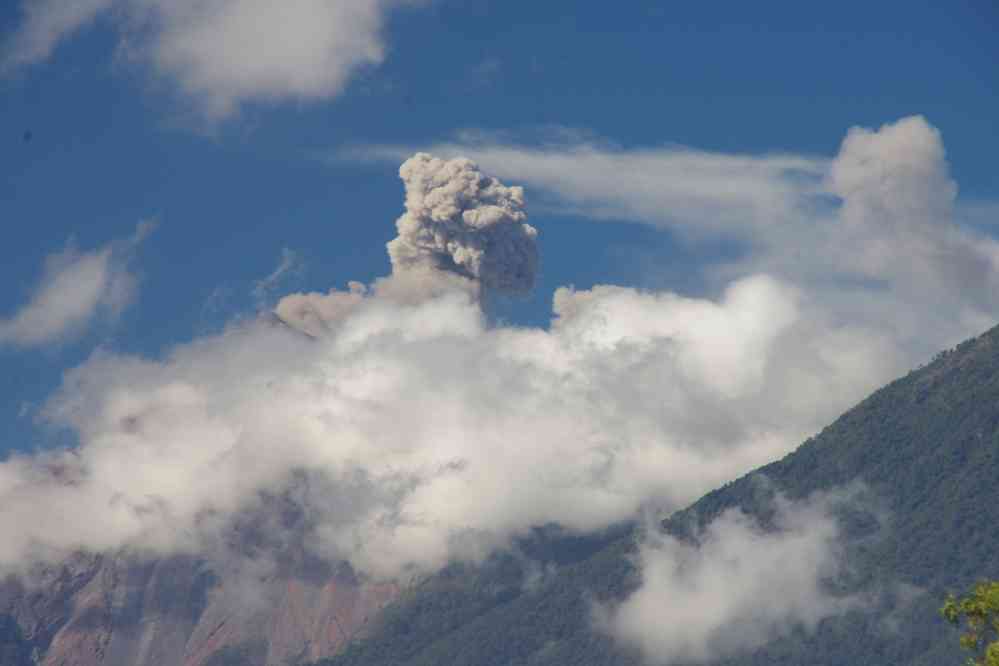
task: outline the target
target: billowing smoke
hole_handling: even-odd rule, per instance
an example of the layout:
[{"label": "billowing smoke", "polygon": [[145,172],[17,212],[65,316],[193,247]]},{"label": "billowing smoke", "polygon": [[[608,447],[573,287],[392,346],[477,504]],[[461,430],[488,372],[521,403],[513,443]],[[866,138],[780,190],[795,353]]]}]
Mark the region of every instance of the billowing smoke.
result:
[{"label": "billowing smoke", "polygon": [[508,292],[523,292],[533,287],[538,264],[537,231],[525,222],[524,193],[521,187],[507,187],[494,178],[484,176],[472,161],[465,159],[442,160],[425,153],[418,153],[401,165],[400,174],[406,189],[406,211],[397,222],[398,236],[387,245],[394,273],[429,268],[452,273],[478,281],[484,288]]},{"label": "billowing smoke", "polygon": [[443,160],[425,153],[417,153],[403,163],[399,172],[405,186],[405,212],[396,222],[398,236],[387,245],[392,267],[392,275],[377,280],[370,287],[354,281],[349,282],[347,291],[332,289],[326,293],[313,292],[287,295],[278,302],[274,311],[281,320],[313,336],[329,333],[369,296],[376,296],[379,301],[399,305],[415,305],[444,294],[462,292],[478,302],[486,292],[512,294],[525,292],[533,287],[538,267],[537,229],[526,223],[523,188],[504,185],[494,178],[483,175],[474,163],[466,159]]}]

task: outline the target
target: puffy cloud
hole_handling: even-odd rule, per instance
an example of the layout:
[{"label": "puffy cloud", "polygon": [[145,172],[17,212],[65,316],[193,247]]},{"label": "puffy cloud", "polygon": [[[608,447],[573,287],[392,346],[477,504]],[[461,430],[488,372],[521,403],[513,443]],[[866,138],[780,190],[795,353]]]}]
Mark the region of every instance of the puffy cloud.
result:
[{"label": "puffy cloud", "polygon": [[851,129],[830,169],[827,180],[829,189],[843,200],[834,235],[826,239],[838,247],[830,247],[832,256],[840,256],[840,271],[850,276],[878,280],[891,285],[906,301],[930,300],[935,306],[952,301],[970,317],[975,309],[990,320],[995,310],[999,273],[999,243],[954,223],[954,202],[958,186],[951,180],[940,133],[921,117],[910,117],[873,131],[861,128]]},{"label": "puffy cloud", "polygon": [[93,251],[81,252],[71,242],[63,251],[50,255],[46,260],[42,277],[33,290],[30,300],[8,318],[0,319],[0,344],[29,347],[66,341],[82,333],[99,313],[114,318],[133,300],[138,279],[127,267],[134,248],[152,228],[151,223],[141,223],[132,239],[122,242],[114,242]]},{"label": "puffy cloud", "polygon": [[693,543],[653,532],[640,549],[638,561],[642,574],[642,585],[617,608],[605,613],[605,628],[619,639],[640,649],[649,663],[666,664],[707,662],[759,647],[799,627],[810,630],[821,620],[859,604],[856,598],[831,595],[826,585],[843,568],[839,529],[832,510],[837,497],[818,495],[792,504],[778,495],[772,527],[765,529],[753,518],[735,509],[727,511],[706,526]]},{"label": "puffy cloud", "polygon": [[[0,550],[0,562],[9,566],[43,555],[54,558],[73,549],[131,547],[155,552],[204,551],[243,513],[258,510],[263,496],[291,496],[309,518],[308,546],[324,557],[349,559],[359,571],[387,577],[434,569],[453,557],[476,559],[532,526],[556,521],[572,529],[593,529],[633,516],[642,505],[680,506],[720,483],[785,451],[820,422],[814,413],[793,419],[783,413],[794,387],[774,385],[763,368],[780,360],[779,340],[792,334],[799,315],[781,286],[762,276],[741,282],[719,303],[629,291],[566,292],[559,295],[559,317],[550,330],[488,327],[477,300],[465,290],[446,291],[412,304],[356,288],[314,341],[262,321],[178,348],[163,362],[100,354],[67,375],[64,385],[44,410],[48,418],[77,432],[81,445],[71,452],[4,462],[0,532],[8,536]],[[608,331],[601,322],[608,311],[620,320]]]},{"label": "puffy cloud", "polygon": [[730,394],[744,393],[747,387],[759,387],[768,363],[767,351],[777,337],[798,318],[797,295],[794,290],[766,276],[752,276],[734,283],[726,290],[720,303],[699,299],[687,299],[671,293],[649,294],[627,288],[599,285],[588,291],[578,292],[570,288],[560,288],[554,295],[554,311],[559,317],[556,327],[570,338],[602,349],[613,349],[624,341],[634,344],[648,344],[658,339],[669,339],[678,351],[678,367],[690,376],[697,377],[720,392]]},{"label": "puffy cloud", "polygon": [[103,15],[114,22],[122,33],[122,53],[150,64],[156,72],[175,81],[181,91],[196,100],[210,117],[224,117],[246,102],[326,99],[340,94],[357,68],[381,63],[385,49],[380,32],[388,10],[407,0],[300,0],[277,3],[266,0],[94,0],[67,3],[60,0],[25,1],[23,23],[8,45],[7,64],[17,66],[45,60],[60,41]]},{"label": "puffy cloud", "polygon": [[360,572],[386,578],[433,570],[453,558],[477,559],[534,525],[557,522],[571,529],[590,530],[633,517],[641,507],[678,508],[728,479],[782,454],[879,380],[880,359],[871,347],[865,363],[850,365],[820,354],[834,336],[796,300],[794,290],[762,275],[737,281],[718,302],[618,288],[558,292],[555,320],[549,330],[489,327],[473,293],[448,289],[411,302],[355,285],[331,314],[319,307],[314,340],[261,321],[179,347],[162,362],[99,353],[69,374],[43,412],[51,421],[76,431],[81,445],[70,452],[14,458],[0,466],[1,564],[11,568],[36,558],[56,559],[76,548],[211,553],[246,516],[266,512],[267,498],[282,497],[306,518],[287,535],[276,521],[267,522],[274,544],[297,539],[322,558],[349,560]]},{"label": "puffy cloud", "polygon": [[843,219],[848,224],[859,225],[863,224],[880,225],[904,224],[914,226],[920,223],[947,219],[950,215],[957,188],[949,176],[941,134],[920,116],[912,116],[884,126],[878,131],[857,127],[850,129],[828,174],[829,190],[844,199]]}]

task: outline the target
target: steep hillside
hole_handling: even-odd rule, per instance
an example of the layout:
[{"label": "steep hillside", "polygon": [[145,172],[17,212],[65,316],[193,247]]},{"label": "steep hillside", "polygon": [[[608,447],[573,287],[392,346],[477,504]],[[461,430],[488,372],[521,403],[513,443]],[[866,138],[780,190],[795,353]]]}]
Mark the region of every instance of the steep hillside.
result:
[{"label": "steep hillside", "polygon": [[[672,534],[688,535],[730,507],[739,507],[766,520],[775,488],[793,499],[859,482],[867,488],[869,510],[840,516],[847,544],[849,573],[836,582],[842,593],[865,593],[868,605],[820,623],[813,634],[797,631],[748,654],[715,663],[730,666],[765,664],[851,666],[895,664],[934,665],[961,662],[954,632],[936,616],[945,591],[965,589],[978,577],[999,575],[999,328],[939,355],[932,363],[884,387],[785,458],[713,492],[665,522]],[[629,529],[622,535],[611,535],[592,553],[581,551],[578,543],[542,535],[525,543],[522,554],[498,556],[481,568],[453,567],[406,594],[383,614],[377,631],[322,664],[326,666],[362,666],[380,664],[639,664],[641,658],[592,629],[592,602],[620,600],[639,583],[632,557],[636,550],[637,529]]]},{"label": "steep hillside", "polygon": [[79,556],[59,567],[40,572],[40,579],[29,585],[12,578],[0,583],[0,663],[4,666],[204,666],[286,664],[333,655],[349,638],[364,630],[365,622],[397,593],[393,585],[364,585],[347,572],[300,564],[255,582],[252,596],[244,589],[229,589],[204,561],[180,556],[145,562],[133,557]]}]

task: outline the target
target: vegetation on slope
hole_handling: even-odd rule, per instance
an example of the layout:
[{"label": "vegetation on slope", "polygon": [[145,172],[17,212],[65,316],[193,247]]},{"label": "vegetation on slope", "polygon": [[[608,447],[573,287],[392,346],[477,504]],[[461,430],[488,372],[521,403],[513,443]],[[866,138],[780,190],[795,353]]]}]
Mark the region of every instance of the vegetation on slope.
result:
[{"label": "vegetation on slope", "polygon": [[4,666],[31,666],[35,663],[33,659],[33,646],[24,636],[15,618],[9,614],[1,614],[0,619],[0,663]]},{"label": "vegetation on slope", "polygon": [[957,627],[963,622],[967,623],[966,631],[960,636],[960,645],[976,654],[968,662],[969,666],[999,666],[999,581],[984,581],[977,584],[970,594],[960,598],[950,595],[941,609],[941,613],[946,620]]}]

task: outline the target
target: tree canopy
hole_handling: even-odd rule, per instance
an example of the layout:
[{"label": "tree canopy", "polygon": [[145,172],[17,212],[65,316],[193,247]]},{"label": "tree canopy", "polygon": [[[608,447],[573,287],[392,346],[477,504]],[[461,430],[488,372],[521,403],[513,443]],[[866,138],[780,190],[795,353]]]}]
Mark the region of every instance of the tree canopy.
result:
[{"label": "tree canopy", "polygon": [[950,594],[941,610],[943,617],[956,626],[966,623],[966,629],[959,639],[962,647],[976,654],[967,663],[974,666],[999,666],[999,581],[985,581],[977,584],[969,595],[958,598]]}]

